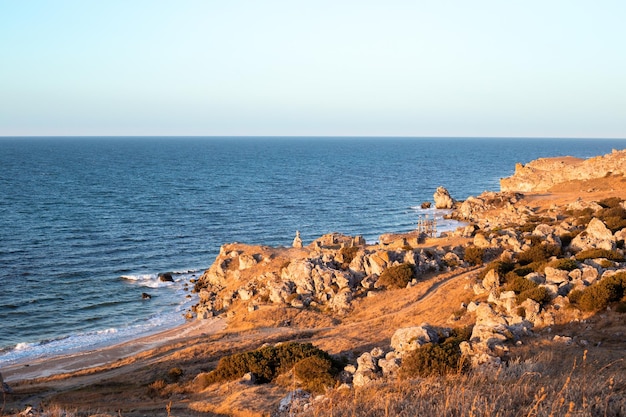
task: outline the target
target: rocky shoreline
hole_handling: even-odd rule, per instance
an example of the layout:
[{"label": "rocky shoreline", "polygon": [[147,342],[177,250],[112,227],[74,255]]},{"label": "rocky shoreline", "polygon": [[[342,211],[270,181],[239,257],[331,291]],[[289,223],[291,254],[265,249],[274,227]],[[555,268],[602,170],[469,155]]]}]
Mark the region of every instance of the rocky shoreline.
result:
[{"label": "rocky shoreline", "polygon": [[[334,233],[325,235],[303,248],[300,241],[294,248],[273,248],[232,243],[224,245],[214,263],[199,279],[195,288],[201,300],[192,311],[200,320],[219,315],[231,319],[242,310],[252,313],[264,305],[281,305],[299,309],[321,309],[333,315],[343,316],[349,314],[353,300],[375,296],[391,286],[382,279],[388,270],[404,265],[410,266],[413,277],[404,284],[408,289],[425,276],[466,269],[484,263],[517,265],[525,272],[517,277],[542,296],[520,300],[520,293],[506,280],[505,273],[495,266],[469,283],[477,299],[463,305],[464,312],[473,315],[475,323],[470,338],[459,346],[474,368],[499,366],[507,356],[509,341],[520,343],[536,328],[545,328],[564,321],[581,319],[583,314],[570,308],[569,294],[583,291],[595,283],[626,274],[624,243],[626,236],[626,202],[617,198],[612,201],[589,201],[578,198],[565,204],[551,204],[547,207],[536,207],[526,204],[523,192],[545,190],[576,178],[588,179],[622,175],[626,151],[615,151],[607,156],[566,164],[565,158],[543,159],[517,168],[515,176],[501,180],[504,192],[487,192],[457,203],[442,186],[438,188],[433,197],[437,208],[454,208],[451,217],[468,223],[463,227],[435,239],[416,233],[401,235],[382,235],[378,244],[367,245],[361,237]],[[361,386],[380,377],[391,377],[398,369],[405,354],[429,343],[437,343],[439,334],[450,333],[450,329],[425,325],[398,329],[391,340],[391,346],[380,346],[356,359],[356,364],[347,365],[343,380]],[[539,254],[530,262],[519,261],[533,252]],[[543,263],[537,269],[522,267],[535,261]],[[481,254],[480,262],[474,259],[477,249]]]}]

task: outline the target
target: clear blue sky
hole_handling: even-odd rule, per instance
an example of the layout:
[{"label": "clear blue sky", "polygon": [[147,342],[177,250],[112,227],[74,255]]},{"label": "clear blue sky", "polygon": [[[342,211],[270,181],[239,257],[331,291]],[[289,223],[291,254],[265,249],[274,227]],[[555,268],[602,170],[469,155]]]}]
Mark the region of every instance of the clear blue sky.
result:
[{"label": "clear blue sky", "polygon": [[0,135],[339,135],[588,137],[626,138],[626,1],[554,0],[503,1],[299,0],[0,0]]}]

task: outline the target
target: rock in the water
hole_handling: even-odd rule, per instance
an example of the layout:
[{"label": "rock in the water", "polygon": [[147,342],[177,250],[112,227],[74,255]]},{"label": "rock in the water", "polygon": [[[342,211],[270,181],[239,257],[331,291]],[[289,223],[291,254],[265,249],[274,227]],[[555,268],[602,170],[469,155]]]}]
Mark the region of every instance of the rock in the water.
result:
[{"label": "rock in the water", "polygon": [[174,280],[171,273],[168,272],[166,273],[159,274],[159,281],[164,282],[174,282]]},{"label": "rock in the water", "polygon": [[423,209],[427,209],[431,207],[431,202],[427,202],[429,201],[421,203],[421,208]]},{"label": "rock in the water", "polygon": [[149,294],[144,292],[143,294],[142,292],[142,299],[147,300],[151,299],[153,297]]},{"label": "rock in the water", "polygon": [[454,207],[455,202],[450,195],[447,189],[441,186],[439,186],[434,194],[435,207],[438,209],[450,209]]}]

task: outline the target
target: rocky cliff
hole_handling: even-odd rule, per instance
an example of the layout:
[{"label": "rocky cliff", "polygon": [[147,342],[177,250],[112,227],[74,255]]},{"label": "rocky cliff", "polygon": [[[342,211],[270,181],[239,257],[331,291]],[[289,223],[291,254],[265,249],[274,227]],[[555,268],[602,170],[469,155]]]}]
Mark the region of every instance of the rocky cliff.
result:
[{"label": "rocky cliff", "polygon": [[626,172],[626,149],[621,151],[615,150],[608,155],[594,157],[586,160],[570,157],[546,158],[540,158],[525,165],[521,164],[516,164],[514,176],[501,179],[500,183],[501,191],[506,192],[510,191],[519,192],[533,192],[546,191],[559,184],[575,180],[586,180],[605,177],[612,175],[619,175],[624,176]]}]

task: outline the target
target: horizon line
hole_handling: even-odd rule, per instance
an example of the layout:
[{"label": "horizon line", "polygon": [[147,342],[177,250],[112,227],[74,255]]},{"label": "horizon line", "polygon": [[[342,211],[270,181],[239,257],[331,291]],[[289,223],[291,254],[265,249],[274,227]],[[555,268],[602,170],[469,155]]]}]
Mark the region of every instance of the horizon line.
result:
[{"label": "horizon line", "polygon": [[578,136],[482,136],[478,135],[466,136],[447,136],[443,135],[425,136],[399,135],[142,135],[102,135],[90,134],[86,135],[72,134],[70,135],[0,135],[0,139],[13,138],[208,138],[302,138],[387,138],[410,139],[572,139],[617,140],[626,140],[626,137],[600,137]]}]

